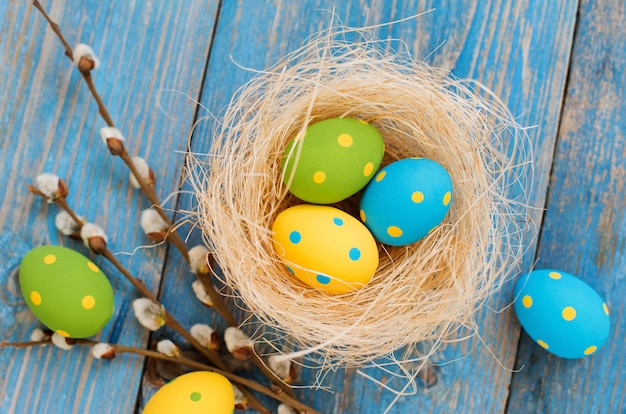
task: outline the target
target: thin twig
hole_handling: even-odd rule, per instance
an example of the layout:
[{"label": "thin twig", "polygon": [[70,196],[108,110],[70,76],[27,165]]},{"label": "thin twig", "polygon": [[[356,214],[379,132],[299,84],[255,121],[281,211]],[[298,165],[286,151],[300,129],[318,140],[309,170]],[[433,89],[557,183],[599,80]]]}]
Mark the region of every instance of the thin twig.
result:
[{"label": "thin twig", "polygon": [[[137,170],[127,150],[123,147],[120,157],[138,182],[141,190],[167,225],[168,229],[167,239],[177,248],[185,260],[189,264],[189,250],[165,212],[159,199],[154,190]],[[213,284],[210,279],[210,275],[206,273],[196,275],[211,299],[215,310],[222,316],[229,326],[238,327],[239,325]],[[115,125],[93,82],[90,72],[83,72],[79,70],[98,105],[100,115],[111,128]],[[42,14],[48,22],[54,32],[64,45],[66,55],[72,60],[73,51],[64,37],[58,25],[53,22],[39,2],[34,0],[33,4]],[[254,358],[253,362],[267,377],[284,391],[292,396],[296,396],[290,386],[285,383],[267,368],[259,358]]]},{"label": "thin twig", "polygon": [[[304,404],[290,396],[281,392],[275,392],[270,388],[263,386],[256,382],[229,372],[180,356],[171,357],[161,353],[144,349],[115,344],[107,343],[115,350],[117,354],[129,353],[181,364],[200,370],[218,373],[231,381],[261,393],[281,402],[289,405],[298,410],[311,414],[322,414],[315,409]],[[16,342],[0,342],[0,348],[11,347],[20,349],[51,344],[51,340],[48,339],[40,341]],[[75,345],[80,345],[93,346],[99,342],[83,339],[77,339]]]},{"label": "thin twig", "polygon": [[[165,313],[165,325],[171,328],[177,332],[212,363],[222,370],[226,370],[227,368],[225,363],[219,354],[214,350],[208,348],[199,343],[167,310]],[[119,261],[111,251],[105,246],[101,251],[95,252],[102,255],[113,264],[136,289],[140,294],[149,299],[159,306],[163,306],[156,297],[146,286],[146,285],[133,276]],[[77,225],[78,229],[82,229],[83,223],[67,202],[65,198],[62,197],[51,200],[71,216]],[[268,412],[259,400],[245,387],[241,387],[241,391],[246,395],[251,406],[261,413]],[[44,194],[37,190],[33,191],[31,186],[28,188],[35,194],[48,198]]]}]

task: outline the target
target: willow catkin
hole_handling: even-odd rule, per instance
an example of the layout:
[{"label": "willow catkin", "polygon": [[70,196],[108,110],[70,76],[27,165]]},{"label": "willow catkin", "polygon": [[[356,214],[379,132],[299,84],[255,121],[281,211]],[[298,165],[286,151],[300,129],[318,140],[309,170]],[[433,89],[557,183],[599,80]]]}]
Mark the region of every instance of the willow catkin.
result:
[{"label": "willow catkin", "polygon": [[[461,327],[473,327],[472,314],[506,278],[514,274],[524,251],[523,235],[528,226],[525,204],[530,168],[526,162],[527,138],[502,103],[481,85],[453,78],[446,71],[430,67],[403,54],[386,50],[387,43],[375,40],[367,30],[351,31],[356,40],[347,41],[341,28],[333,28],[312,37],[305,45],[270,68],[259,73],[236,93],[215,124],[208,157],[195,156],[190,172],[197,198],[197,221],[222,270],[222,281],[257,319],[259,328],[253,336],[260,342],[287,341],[289,348],[309,357],[325,368],[360,365],[423,341],[442,343]],[[444,166],[452,177],[454,193],[452,206],[442,225],[420,242],[401,247],[380,246],[380,265],[370,284],[355,293],[333,296],[306,286],[289,274],[273,249],[270,230],[277,213],[300,202],[285,189],[279,160],[289,140],[312,123],[332,117],[360,117],[380,129],[387,149],[382,166],[405,157],[429,157]],[[359,195],[338,204],[340,208],[356,216]]]}]

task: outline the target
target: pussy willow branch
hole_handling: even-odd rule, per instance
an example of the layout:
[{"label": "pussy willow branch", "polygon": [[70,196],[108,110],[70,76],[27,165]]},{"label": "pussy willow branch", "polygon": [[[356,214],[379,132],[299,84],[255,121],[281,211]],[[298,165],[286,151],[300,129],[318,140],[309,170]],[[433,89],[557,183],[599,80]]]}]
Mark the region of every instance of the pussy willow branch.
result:
[{"label": "pussy willow branch", "polygon": [[[269,388],[261,385],[256,382],[229,372],[180,356],[171,357],[158,352],[116,344],[107,343],[115,350],[117,354],[129,353],[181,364],[198,370],[214,372],[222,375],[231,381],[261,393],[281,402],[289,405],[298,410],[312,414],[322,414],[310,407],[300,402],[296,399],[280,391],[276,392]],[[51,340],[48,339],[40,341],[16,342],[0,342],[0,348],[10,347],[22,349],[37,346],[41,346],[51,344]],[[99,342],[83,339],[76,339],[74,345],[93,346]]]},{"label": "pussy willow branch", "polygon": [[[136,179],[140,186],[141,190],[155,208],[168,227],[167,240],[174,245],[184,258],[189,263],[189,250],[171,222],[154,190],[138,172],[125,146],[119,156]],[[229,326],[235,327],[239,325],[213,284],[210,273],[199,273],[196,276],[213,302],[214,309],[219,313]],[[101,116],[110,128],[115,125],[100,95],[95,87],[91,73],[79,70],[96,102]],[[48,22],[54,32],[65,48],[65,54],[73,62],[73,51],[59,27],[50,17],[38,1],[34,0],[33,4]],[[253,353],[252,361],[263,373],[269,379],[287,393],[295,397],[293,390],[268,368],[259,356]]]},{"label": "pussy willow branch", "polygon": [[[179,323],[177,319],[166,310],[165,313],[165,325],[171,328],[177,332],[213,364],[222,370],[227,370],[226,365],[221,357],[217,352],[202,345]],[[113,264],[136,289],[140,294],[149,299],[159,306],[163,306],[160,302],[144,284],[136,278],[125,268],[108,248],[105,245],[94,252],[103,256]],[[51,199],[46,195],[33,186],[28,186],[29,191],[36,195],[53,202],[70,215],[80,231],[84,223],[69,205],[64,197],[60,197]],[[246,387],[241,387],[241,391],[246,395],[251,406],[258,411],[262,413],[270,413],[255,396]]]}]

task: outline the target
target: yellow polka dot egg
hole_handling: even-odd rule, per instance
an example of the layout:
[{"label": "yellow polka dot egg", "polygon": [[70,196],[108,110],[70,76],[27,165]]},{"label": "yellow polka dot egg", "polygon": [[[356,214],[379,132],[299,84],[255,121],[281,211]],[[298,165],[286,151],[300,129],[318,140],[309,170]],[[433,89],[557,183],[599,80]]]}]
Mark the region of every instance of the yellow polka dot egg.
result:
[{"label": "yellow polka dot egg", "polygon": [[220,374],[201,371],[181,375],[160,388],[147,403],[144,409],[143,414],[170,414],[174,413],[197,414],[232,414],[234,410],[234,391],[230,381]]},{"label": "yellow polka dot egg", "polygon": [[544,349],[562,358],[581,358],[595,353],[608,339],[610,327],[609,307],[590,286],[580,279],[563,271],[544,269],[533,271],[518,280],[515,290],[515,299],[514,308],[521,325],[531,338]]},{"label": "yellow polka dot egg", "polygon": [[424,237],[441,223],[448,212],[452,199],[452,181],[446,169],[435,161],[423,158],[407,158],[393,162],[382,169],[366,187],[360,202],[360,217],[376,239],[382,243],[393,246],[403,246],[416,242]]},{"label": "yellow polka dot egg", "polygon": [[19,271],[20,288],[27,304],[39,320],[50,329],[66,337],[83,338],[95,335],[107,324],[114,311],[114,297],[112,287],[108,279],[100,269],[86,257],[68,248],[57,246],[40,246],[31,250],[23,257]]},{"label": "yellow polka dot egg", "polygon": [[378,249],[374,238],[364,225],[350,215],[334,207],[306,204],[289,207],[278,215],[272,227],[274,248],[286,266],[287,271],[307,285],[323,290],[331,294],[339,294],[351,292],[361,288],[367,284],[374,274],[379,262]]},{"label": "yellow polka dot egg", "polygon": [[290,192],[303,201],[318,204],[330,204],[346,199],[359,191],[368,183],[380,166],[384,152],[384,143],[380,132],[373,126],[364,121],[353,118],[331,118],[313,124],[308,127],[305,134],[294,137],[287,145],[282,158],[281,165],[283,172],[283,180]]}]

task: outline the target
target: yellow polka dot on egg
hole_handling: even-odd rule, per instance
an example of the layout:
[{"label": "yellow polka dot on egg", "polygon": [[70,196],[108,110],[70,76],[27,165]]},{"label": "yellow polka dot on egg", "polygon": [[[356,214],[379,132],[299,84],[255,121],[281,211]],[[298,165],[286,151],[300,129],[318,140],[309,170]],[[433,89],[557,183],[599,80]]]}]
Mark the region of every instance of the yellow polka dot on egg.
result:
[{"label": "yellow polka dot on egg", "polygon": [[423,193],[419,191],[416,191],[412,193],[411,198],[414,203],[421,203],[424,199],[424,195]]},{"label": "yellow polka dot on egg", "polygon": [[95,299],[93,296],[89,295],[85,296],[84,296],[81,302],[83,308],[87,310],[93,309],[95,305]]},{"label": "yellow polka dot on egg", "polygon": [[337,140],[340,146],[344,147],[348,147],[352,146],[353,142],[353,137],[349,134],[343,133],[338,136]]},{"label": "yellow polka dot on egg", "polygon": [[364,176],[368,176],[372,173],[374,169],[374,165],[372,162],[368,162],[365,166],[363,172]]},{"label": "yellow polka dot on egg", "polygon": [[63,330],[59,330],[61,329],[57,330],[56,329],[56,333],[64,337],[70,337],[70,334],[67,332]]},{"label": "yellow polka dot on egg", "polygon": [[95,264],[90,261],[88,261],[87,264],[88,268],[94,272],[99,272],[100,270]]},{"label": "yellow polka dot on egg", "polygon": [[402,231],[399,227],[395,226],[390,226],[387,228],[387,232],[389,236],[394,237],[398,237],[402,236],[403,232]]},{"label": "yellow polka dot on egg", "polygon": [[548,276],[552,279],[557,280],[562,278],[561,274],[557,272],[549,272]]},{"label": "yellow polka dot on egg", "polygon": [[358,119],[359,122],[366,125],[369,125],[368,122],[365,121],[361,119]]},{"label": "yellow polka dot on egg", "polygon": [[40,305],[42,301],[42,299],[40,293],[36,291],[32,291],[30,294],[30,299],[32,303],[36,306]]},{"label": "yellow polka dot on egg", "polygon": [[428,234],[430,234],[437,230],[438,226],[436,226],[434,227],[428,231]]},{"label": "yellow polka dot on egg", "polygon": [[366,222],[366,212],[365,214],[364,210],[360,210],[360,218],[362,222]]},{"label": "yellow polka dot on egg", "polygon": [[597,349],[597,346],[590,346],[584,350],[584,354],[586,355],[590,355],[594,353]]},{"label": "yellow polka dot on egg", "polygon": [[609,310],[607,305],[605,304],[607,303],[603,303],[602,307],[603,306],[604,313],[608,316],[609,314]]},{"label": "yellow polka dot on egg", "polygon": [[571,306],[566,306],[562,311],[562,316],[566,321],[570,321],[576,318],[576,310]]},{"label": "yellow polka dot on egg", "polygon": [[524,295],[522,299],[522,303],[525,308],[530,308],[532,305],[533,301],[531,296],[529,295]]},{"label": "yellow polka dot on egg", "polygon": [[314,173],[313,177],[313,181],[318,184],[325,182],[326,178],[326,173],[325,173],[322,171],[318,171]]},{"label": "yellow polka dot on egg", "polygon": [[55,255],[51,254],[47,254],[43,259],[43,261],[44,263],[49,265],[55,263],[56,259],[57,259]]},{"label": "yellow polka dot on egg", "polygon": [[382,171],[376,176],[375,180],[376,182],[380,182],[385,176],[386,175],[386,171]]},{"label": "yellow polka dot on egg", "polygon": [[451,199],[451,191],[450,193],[449,191],[445,193],[443,199],[443,204],[447,206],[450,203]]},{"label": "yellow polka dot on egg", "polygon": [[545,349],[548,349],[549,347],[547,343],[545,341],[541,340],[537,340],[537,343],[542,347]]}]

